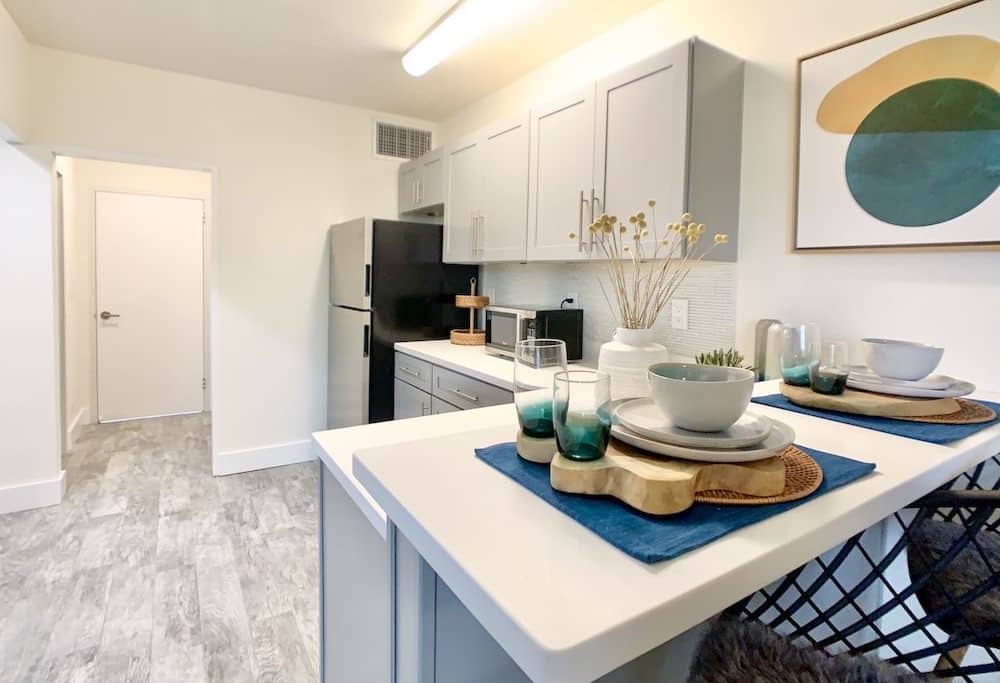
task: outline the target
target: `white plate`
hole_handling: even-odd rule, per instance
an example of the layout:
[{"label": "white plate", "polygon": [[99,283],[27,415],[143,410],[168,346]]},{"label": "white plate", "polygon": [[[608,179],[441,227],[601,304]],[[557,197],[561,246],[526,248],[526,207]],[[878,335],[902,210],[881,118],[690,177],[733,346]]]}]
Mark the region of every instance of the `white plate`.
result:
[{"label": "white plate", "polygon": [[773,427],[767,438],[761,443],[753,447],[730,449],[703,449],[682,447],[651,440],[630,431],[621,425],[612,425],[611,435],[630,445],[654,454],[704,462],[721,462],[725,463],[754,461],[771,457],[780,453],[793,443],[795,434],[791,427],[777,420],[773,420]]},{"label": "white plate", "polygon": [[613,414],[620,424],[635,434],[660,442],[681,446],[710,449],[747,447],[761,443],[768,435],[772,428],[772,421],[766,417],[749,412],[745,413],[736,423],[726,430],[718,432],[697,432],[683,429],[672,424],[651,398],[639,398],[628,401],[617,406]]},{"label": "white plate", "polygon": [[920,398],[955,398],[965,396],[974,392],[977,388],[973,384],[957,380],[948,389],[924,389],[870,381],[863,381],[849,376],[847,386],[853,389],[897,396]]},{"label": "white plate", "polygon": [[875,383],[915,389],[942,390],[948,389],[960,381],[956,379],[942,374],[931,375],[921,380],[905,380],[883,377],[879,375],[866,366],[862,365],[849,366],[849,378],[855,380],[867,383]]}]

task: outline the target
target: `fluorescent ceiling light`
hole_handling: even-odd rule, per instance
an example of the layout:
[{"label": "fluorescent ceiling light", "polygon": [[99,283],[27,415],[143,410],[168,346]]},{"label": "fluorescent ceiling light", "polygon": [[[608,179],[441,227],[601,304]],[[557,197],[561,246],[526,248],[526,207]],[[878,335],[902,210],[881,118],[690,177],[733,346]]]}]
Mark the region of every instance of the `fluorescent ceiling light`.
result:
[{"label": "fluorescent ceiling light", "polygon": [[442,61],[465,45],[519,13],[535,5],[538,0],[463,0],[456,5],[404,55],[402,62],[404,69],[414,77],[422,76]]}]

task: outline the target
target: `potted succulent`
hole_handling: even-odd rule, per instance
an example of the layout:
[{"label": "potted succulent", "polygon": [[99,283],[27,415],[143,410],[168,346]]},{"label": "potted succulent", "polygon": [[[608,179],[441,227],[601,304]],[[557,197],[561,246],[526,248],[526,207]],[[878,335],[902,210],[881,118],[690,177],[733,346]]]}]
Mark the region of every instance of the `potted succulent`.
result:
[{"label": "potted succulent", "polygon": [[[667,224],[660,235],[655,223],[655,200],[649,200],[648,205],[651,214],[648,220],[643,210],[620,222],[616,216],[602,215],[588,227],[595,245],[594,254],[602,254],[607,267],[607,284],[602,277],[598,282],[603,295],[618,323],[613,339],[602,345],[599,356],[599,368],[611,374],[611,394],[613,399],[650,395],[646,372],[650,365],[667,360],[668,352],[665,346],[656,342],[652,328],[659,316],[668,305],[693,266],[717,246],[728,242],[728,234],[716,234],[709,246],[701,246],[706,225],[696,222],[690,213],[683,214],[679,222]],[[571,232],[570,239],[576,239],[577,235]]]}]

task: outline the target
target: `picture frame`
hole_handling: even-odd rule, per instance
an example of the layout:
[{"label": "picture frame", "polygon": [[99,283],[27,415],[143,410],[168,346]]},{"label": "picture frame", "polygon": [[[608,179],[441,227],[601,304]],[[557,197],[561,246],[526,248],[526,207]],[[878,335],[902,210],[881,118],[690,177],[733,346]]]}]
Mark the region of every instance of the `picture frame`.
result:
[{"label": "picture frame", "polygon": [[1000,4],[984,0],[964,0],[803,56],[797,59],[792,252],[922,251],[1000,249],[1000,178],[994,173],[1000,158],[1000,72]]}]

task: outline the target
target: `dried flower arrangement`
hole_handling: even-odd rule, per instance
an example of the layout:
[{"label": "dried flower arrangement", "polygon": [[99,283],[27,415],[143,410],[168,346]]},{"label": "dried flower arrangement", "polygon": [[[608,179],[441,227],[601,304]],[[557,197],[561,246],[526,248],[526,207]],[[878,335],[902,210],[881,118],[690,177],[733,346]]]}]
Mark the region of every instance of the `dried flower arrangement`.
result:
[{"label": "dried flower arrangement", "polygon": [[[643,211],[628,217],[628,225],[619,222],[616,216],[602,215],[589,226],[594,241],[604,253],[617,306],[611,302],[604,283],[599,281],[602,293],[619,322],[620,327],[628,329],[650,329],[695,264],[700,261],[717,246],[728,242],[728,234],[716,234],[711,245],[698,251],[697,247],[705,231],[705,225],[695,222],[690,213],[682,214],[680,222],[667,224],[663,237],[657,231],[655,217],[655,200],[649,200],[648,204],[651,214],[649,223]],[[643,244],[650,236],[650,222],[654,247],[651,254]],[[576,233],[570,233],[570,239],[577,239]]]}]

